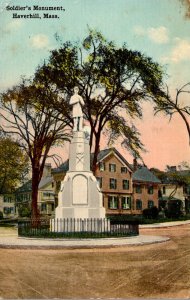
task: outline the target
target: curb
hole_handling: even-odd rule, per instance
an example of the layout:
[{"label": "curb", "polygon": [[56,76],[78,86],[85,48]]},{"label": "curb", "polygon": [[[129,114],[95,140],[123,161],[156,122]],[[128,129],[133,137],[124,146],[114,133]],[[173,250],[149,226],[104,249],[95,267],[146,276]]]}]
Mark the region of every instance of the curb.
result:
[{"label": "curb", "polygon": [[190,224],[190,220],[186,220],[188,221],[179,221],[169,222],[161,223],[145,224],[139,225],[139,229],[147,229],[151,228],[149,229],[156,228],[167,228],[177,226],[181,226],[185,225]]},{"label": "curb", "polygon": [[[80,240],[80,242],[76,240],[69,241],[70,242],[67,244],[63,244],[67,242],[68,242],[68,240],[59,240],[59,244],[58,241],[51,239],[53,240],[48,240],[46,245],[42,243],[40,246],[40,241],[37,239],[31,239],[33,240],[27,239],[19,239],[19,243],[17,244],[18,240],[14,239],[13,238],[10,242],[6,240],[0,244],[0,248],[9,249],[27,249],[25,250],[34,249],[40,249],[38,250],[47,249],[47,250],[54,249],[66,249],[71,250],[82,249],[113,248],[119,247],[138,246],[153,244],[166,242],[170,240],[170,238],[169,237],[157,236],[149,236],[143,235],[145,236],[140,236],[133,241],[132,238],[128,239],[115,239],[113,242],[113,238],[111,241],[100,239],[96,239],[97,243],[92,244],[92,240],[87,241],[87,240],[84,241]],[[36,241],[39,241],[39,244],[36,244]],[[54,244],[51,242],[56,242],[56,244],[52,245]],[[28,242],[26,245],[26,241]]]}]

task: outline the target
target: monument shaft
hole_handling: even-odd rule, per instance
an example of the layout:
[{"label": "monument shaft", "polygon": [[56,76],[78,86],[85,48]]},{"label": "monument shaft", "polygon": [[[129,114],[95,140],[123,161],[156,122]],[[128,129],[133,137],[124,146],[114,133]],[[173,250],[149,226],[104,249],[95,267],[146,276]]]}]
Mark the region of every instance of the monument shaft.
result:
[{"label": "monument shaft", "polygon": [[[70,145],[69,154],[69,170],[61,184],[61,189],[58,195],[58,206],[55,212],[55,219],[70,218],[105,218],[105,209],[102,204],[102,194],[98,186],[97,181],[90,169],[90,152],[89,141],[85,138],[85,134],[82,127],[77,128],[75,123],[75,127],[73,131],[73,137]],[[76,99],[78,95],[75,90],[75,95],[70,98]],[[76,104],[73,100],[73,109]],[[77,99],[79,99],[82,104],[81,96]],[[79,118],[76,114],[73,118]]]}]

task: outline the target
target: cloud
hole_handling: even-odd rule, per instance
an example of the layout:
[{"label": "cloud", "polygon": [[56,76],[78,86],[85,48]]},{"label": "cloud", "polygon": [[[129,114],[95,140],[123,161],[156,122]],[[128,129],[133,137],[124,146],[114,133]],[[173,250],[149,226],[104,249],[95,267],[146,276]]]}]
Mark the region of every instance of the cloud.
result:
[{"label": "cloud", "polygon": [[42,49],[48,48],[49,44],[49,40],[48,36],[47,36],[44,34],[36,34],[38,35],[34,35],[31,39],[31,45],[33,48]]},{"label": "cloud", "polygon": [[168,42],[169,40],[168,31],[166,27],[162,26],[161,27],[155,28],[152,27],[147,30],[148,35],[149,39],[156,43],[160,44],[164,44]]},{"label": "cloud", "polygon": [[10,24],[9,22],[5,28],[6,30],[10,31],[17,30],[21,27],[23,22],[21,21],[23,20],[14,20],[10,22]]},{"label": "cloud", "polygon": [[152,41],[157,44],[164,44],[168,42],[169,40],[169,36],[167,28],[163,26],[157,27],[155,28],[153,27],[145,29],[143,27],[139,26],[135,26],[134,28],[134,32],[139,36],[146,36]]},{"label": "cloud", "polygon": [[178,62],[184,60],[189,60],[190,58],[190,42],[186,40],[179,40],[177,43],[176,47],[172,50],[171,56],[171,60],[174,62]]},{"label": "cloud", "polygon": [[136,35],[140,36],[144,36],[146,34],[146,30],[141,26],[135,26],[134,29],[134,33],[135,31]]},{"label": "cloud", "polygon": [[3,37],[3,35],[11,34],[12,32],[17,30],[21,28],[22,27],[23,21],[21,20],[14,20],[12,21],[5,26],[6,27],[1,28],[0,33]]},{"label": "cloud", "polygon": [[162,58],[162,59],[164,62],[169,61],[169,62],[178,63],[182,61],[190,60],[190,41],[182,39],[176,38],[175,41],[176,45],[174,47],[171,51],[170,55]]}]

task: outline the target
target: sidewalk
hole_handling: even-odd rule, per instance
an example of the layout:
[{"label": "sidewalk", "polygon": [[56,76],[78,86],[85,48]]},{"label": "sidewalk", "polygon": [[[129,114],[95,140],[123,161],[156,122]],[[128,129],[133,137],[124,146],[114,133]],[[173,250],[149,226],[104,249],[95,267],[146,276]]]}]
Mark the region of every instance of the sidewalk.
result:
[{"label": "sidewalk", "polygon": [[29,249],[33,248],[38,249],[49,248],[47,249],[68,248],[96,248],[121,246],[134,245],[139,245],[157,243],[169,241],[169,237],[156,236],[140,235],[135,237],[119,238],[112,238],[90,239],[49,239],[21,238],[16,236],[8,237],[1,237],[0,244],[0,248],[25,248]]},{"label": "sidewalk", "polygon": [[[3,234],[0,231],[0,248],[7,248],[38,249],[49,249],[68,248],[72,249],[83,248],[95,248],[124,246],[137,245],[151,244],[165,242],[171,239],[169,237],[159,236],[141,235],[132,237],[120,238],[112,238],[90,239],[52,239],[30,238],[23,238],[17,236],[17,229],[11,231]],[[190,220],[184,221],[180,222],[180,221],[161,223],[146,225],[139,225],[140,229],[143,228],[160,228],[190,224]]]},{"label": "sidewalk", "polygon": [[183,225],[190,224],[190,220],[185,220],[187,221],[177,221],[169,222],[159,223],[149,224],[139,225],[140,230],[142,228],[165,228],[173,226],[179,226]]}]

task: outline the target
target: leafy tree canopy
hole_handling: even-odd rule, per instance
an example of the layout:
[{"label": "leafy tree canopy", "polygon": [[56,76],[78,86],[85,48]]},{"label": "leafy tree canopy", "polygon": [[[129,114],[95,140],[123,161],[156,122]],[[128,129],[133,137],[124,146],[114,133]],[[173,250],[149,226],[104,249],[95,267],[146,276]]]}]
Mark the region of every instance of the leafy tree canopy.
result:
[{"label": "leafy tree canopy", "polygon": [[[99,151],[101,134],[108,125],[112,132],[118,135],[118,127],[125,137],[127,129],[131,130],[130,135],[135,135],[135,131],[131,127],[131,122],[134,117],[142,118],[142,109],[141,105],[143,100],[160,100],[166,96],[162,89],[163,79],[163,71],[160,66],[151,59],[138,51],[129,50],[126,44],[118,48],[112,41],[107,41],[100,32],[94,31],[90,29],[88,36],[80,43],[64,42],[58,50],[53,50],[48,61],[38,68],[35,78],[35,82],[43,87],[48,86],[53,87],[55,91],[59,93],[61,100],[48,102],[50,106],[62,113],[65,106],[72,94],[74,86],[78,86],[81,94],[85,102],[84,114],[90,125],[91,129],[90,147],[94,146],[94,168],[96,164],[98,151]],[[131,138],[125,141],[133,150],[137,149],[140,143],[138,133],[134,139]],[[124,119],[130,120],[128,127],[122,126]],[[117,126],[114,125],[116,120]],[[125,118],[120,118],[121,115]]]},{"label": "leafy tree canopy", "polygon": [[4,136],[0,137],[0,171],[1,169],[0,176],[0,194],[13,192],[18,186],[18,185],[22,183],[25,178],[26,177],[29,170],[29,162],[27,157],[20,148],[19,145],[8,137],[2,137]]},{"label": "leafy tree canopy", "polygon": [[190,184],[190,169],[186,170],[182,169],[180,164],[178,167],[178,169],[173,167],[168,166],[166,167],[166,171],[162,171],[158,169],[154,168],[149,169],[160,179],[162,183],[175,184],[179,186],[188,185]]}]

